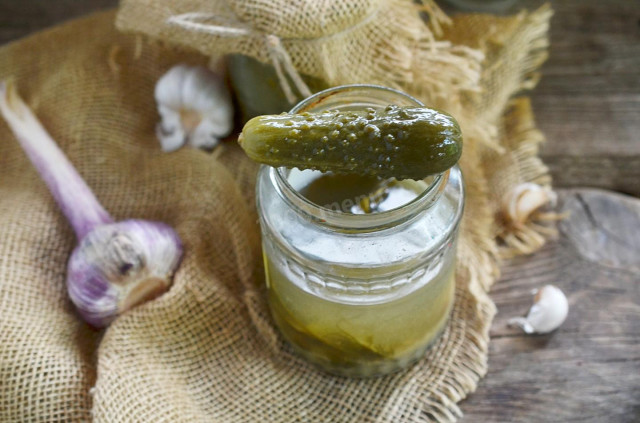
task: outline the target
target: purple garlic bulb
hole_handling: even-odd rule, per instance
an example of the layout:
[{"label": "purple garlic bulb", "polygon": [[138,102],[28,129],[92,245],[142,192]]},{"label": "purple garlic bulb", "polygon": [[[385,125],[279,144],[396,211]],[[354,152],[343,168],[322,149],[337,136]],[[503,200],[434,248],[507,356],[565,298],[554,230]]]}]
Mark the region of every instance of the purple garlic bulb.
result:
[{"label": "purple garlic bulb", "polygon": [[0,82],[0,111],[14,133],[21,146],[39,173],[74,230],[79,241],[70,258],[67,271],[67,287],[69,295],[81,316],[90,324],[96,327],[105,327],[121,313],[132,308],[165,292],[170,286],[172,278],[182,256],[182,244],[176,232],[169,226],[160,222],[133,219],[115,223],[66,157],[17,93],[13,85]]},{"label": "purple garlic bulb", "polygon": [[172,275],[178,264],[182,252],[180,240],[174,230],[166,224],[141,220],[126,220],[119,222],[98,226],[84,237],[74,250],[68,263],[67,286],[70,297],[80,313],[87,322],[97,327],[105,326],[117,315],[139,304],[152,299],[163,293],[169,288]]}]

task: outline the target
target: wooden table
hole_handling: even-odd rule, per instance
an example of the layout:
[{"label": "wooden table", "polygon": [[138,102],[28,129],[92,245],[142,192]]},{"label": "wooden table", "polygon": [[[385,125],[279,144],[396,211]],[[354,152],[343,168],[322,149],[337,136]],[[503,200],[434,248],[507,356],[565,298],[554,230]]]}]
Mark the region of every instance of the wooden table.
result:
[{"label": "wooden table", "polygon": [[[559,210],[571,212],[571,216],[560,224],[560,237],[531,257],[521,257],[504,264],[502,276],[490,293],[500,312],[492,325],[488,375],[481,381],[477,391],[461,404],[467,422],[640,422],[640,220],[640,200],[613,192],[583,189],[560,189]],[[541,155],[551,169],[557,187],[597,187],[640,196],[640,0],[563,0],[551,2],[556,12],[551,28],[551,55],[543,70],[544,77],[532,96],[538,125],[549,139]],[[0,0],[0,44],[71,18],[117,5],[117,0]],[[542,336],[526,336],[506,325],[508,318],[526,313],[531,301],[530,290],[548,283],[561,287],[569,297],[570,313],[566,323],[554,334]],[[524,6],[535,6],[540,0],[521,1]]]},{"label": "wooden table", "polygon": [[[463,421],[502,422],[640,422],[640,226],[640,200],[607,191],[591,189],[560,189],[559,209],[572,214],[559,225],[560,237],[533,255],[512,260],[503,267],[502,276],[491,291],[491,296],[498,308],[498,314],[492,324],[488,374],[480,383],[476,392],[461,404],[466,417]],[[555,284],[567,294],[570,306],[569,316],[563,326],[553,334],[541,336],[527,336],[507,325],[508,318],[525,314],[531,304],[530,291],[546,284]]]}]

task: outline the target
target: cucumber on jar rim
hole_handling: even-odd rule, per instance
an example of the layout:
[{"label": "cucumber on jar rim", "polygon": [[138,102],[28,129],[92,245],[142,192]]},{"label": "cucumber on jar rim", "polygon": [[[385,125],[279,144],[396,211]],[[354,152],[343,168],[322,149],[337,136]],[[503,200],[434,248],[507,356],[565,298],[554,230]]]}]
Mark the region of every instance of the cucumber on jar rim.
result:
[{"label": "cucumber on jar rim", "polygon": [[370,108],[354,111],[327,111],[318,113],[287,114],[258,116],[246,123],[238,141],[247,154],[252,160],[275,167],[286,167],[347,174],[375,175],[382,178],[411,179],[419,180],[431,175],[441,173],[455,165],[462,153],[462,135],[459,125],[453,117],[441,111],[422,107],[402,107],[390,105],[383,109]]}]

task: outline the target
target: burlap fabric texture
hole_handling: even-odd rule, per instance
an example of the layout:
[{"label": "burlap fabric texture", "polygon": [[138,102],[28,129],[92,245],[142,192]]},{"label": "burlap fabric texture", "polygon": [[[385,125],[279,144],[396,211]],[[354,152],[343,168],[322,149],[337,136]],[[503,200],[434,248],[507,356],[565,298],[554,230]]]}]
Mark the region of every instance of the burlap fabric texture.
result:
[{"label": "burlap fabric texture", "polygon": [[[546,171],[535,156],[541,137],[534,126],[526,97],[511,98],[535,82],[534,72],[544,56],[549,10],[544,10],[508,18],[459,16],[443,36],[475,50],[466,59],[482,70],[475,87],[455,88],[449,101],[454,114],[457,110],[467,136],[462,166],[468,183],[468,199],[461,234],[456,299],[452,320],[441,339],[418,364],[403,372],[376,379],[348,379],[324,374],[293,354],[274,329],[266,308],[253,191],[256,168],[230,140],[212,154],[186,149],[170,154],[161,153],[153,130],[158,117],[153,100],[153,86],[160,75],[176,63],[206,64],[209,59],[194,53],[181,52],[138,36],[119,33],[114,27],[114,12],[103,13],[47,31],[0,49],[0,78],[13,77],[21,93],[115,219],[134,217],[165,221],[178,230],[187,251],[169,293],[118,318],[108,329],[96,332],[79,319],[66,295],[65,264],[76,241],[72,232],[6,126],[0,121],[0,421],[15,422],[395,422],[453,421],[462,415],[457,403],[474,389],[486,370],[488,331],[495,308],[485,293],[497,275],[498,236],[515,236],[525,248],[534,248],[497,219],[493,202],[514,184],[528,180],[549,183]],[[151,7],[135,19],[143,26],[158,18]],[[173,2],[195,7],[203,2]],[[487,60],[480,62],[476,52],[484,52]],[[438,95],[433,102],[446,102],[446,96]]]}]

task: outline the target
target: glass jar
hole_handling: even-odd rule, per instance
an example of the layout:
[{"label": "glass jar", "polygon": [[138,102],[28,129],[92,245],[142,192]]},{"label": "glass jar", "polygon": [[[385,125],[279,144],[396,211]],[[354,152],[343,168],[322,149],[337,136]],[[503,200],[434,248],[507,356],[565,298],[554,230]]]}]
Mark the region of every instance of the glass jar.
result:
[{"label": "glass jar", "polygon": [[[319,178],[332,178],[317,171],[267,167],[263,165],[258,176],[257,191],[269,305],[274,321],[284,337],[298,353],[332,373],[353,376],[372,376],[397,371],[420,358],[445,327],[454,302],[456,237],[464,203],[463,187],[460,170],[456,167],[423,181],[406,181],[380,182],[383,188],[394,185],[385,198],[395,198],[395,205],[366,213],[359,209],[362,199],[372,200],[371,194],[353,199],[341,193],[331,205],[312,199],[307,188]],[[352,110],[370,107],[383,108],[390,104],[405,106],[423,106],[419,101],[401,92],[382,87],[366,85],[352,85],[329,89],[312,96],[295,106],[291,113],[318,112],[326,110]],[[371,182],[365,178],[334,175],[335,181],[316,186],[315,199],[337,192],[343,193],[347,185],[365,185]],[[372,188],[363,186],[364,193],[370,192]]]}]

